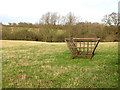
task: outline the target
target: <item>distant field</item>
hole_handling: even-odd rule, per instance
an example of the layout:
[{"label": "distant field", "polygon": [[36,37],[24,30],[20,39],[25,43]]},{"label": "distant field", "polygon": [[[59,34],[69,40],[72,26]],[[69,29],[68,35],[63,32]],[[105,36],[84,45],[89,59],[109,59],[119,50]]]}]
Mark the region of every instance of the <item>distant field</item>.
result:
[{"label": "distant field", "polygon": [[83,59],[79,58],[75,59],[70,58],[72,57],[65,43],[49,43],[45,42],[25,41],[21,41],[3,40],[2,43],[2,88],[117,88],[118,86],[118,43],[116,42],[100,42],[95,52],[95,55],[92,60],[84,58]]}]

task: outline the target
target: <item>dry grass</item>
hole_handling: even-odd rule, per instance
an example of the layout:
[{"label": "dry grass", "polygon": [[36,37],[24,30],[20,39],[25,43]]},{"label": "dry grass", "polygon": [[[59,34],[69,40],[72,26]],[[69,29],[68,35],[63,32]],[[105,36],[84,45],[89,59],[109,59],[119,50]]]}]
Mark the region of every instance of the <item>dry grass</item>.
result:
[{"label": "dry grass", "polygon": [[114,88],[118,87],[118,61],[117,63],[118,57],[118,43],[116,42],[100,42],[95,53],[95,55],[92,60],[86,59],[71,59],[71,55],[65,43],[49,43],[45,42],[25,41],[21,41],[3,40],[2,43],[2,65],[3,63],[2,72],[2,82],[3,88]]}]

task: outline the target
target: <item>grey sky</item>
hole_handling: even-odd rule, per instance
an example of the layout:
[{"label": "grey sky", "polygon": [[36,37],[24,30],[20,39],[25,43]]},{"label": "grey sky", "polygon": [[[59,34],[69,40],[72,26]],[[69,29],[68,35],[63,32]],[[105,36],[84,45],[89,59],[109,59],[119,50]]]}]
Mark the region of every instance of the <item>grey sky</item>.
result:
[{"label": "grey sky", "polygon": [[10,22],[17,22],[15,23],[22,22],[29,22],[34,23],[39,22],[40,17],[44,14],[48,12],[58,12],[62,17],[62,15],[66,15],[70,12],[74,13],[74,15],[79,17],[82,18],[82,21],[97,22],[101,23],[101,19],[102,19],[104,15],[109,14],[113,12],[118,12],[118,1],[120,0],[1,0],[0,3],[1,3],[0,8],[0,22],[3,22],[1,23],[6,24]]}]

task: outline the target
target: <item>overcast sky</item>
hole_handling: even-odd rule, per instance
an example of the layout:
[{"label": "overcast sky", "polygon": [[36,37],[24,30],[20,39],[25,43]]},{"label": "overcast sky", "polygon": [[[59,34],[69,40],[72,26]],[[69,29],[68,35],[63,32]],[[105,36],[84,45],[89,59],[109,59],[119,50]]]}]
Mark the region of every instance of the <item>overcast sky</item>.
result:
[{"label": "overcast sky", "polygon": [[113,12],[118,12],[118,1],[120,0],[0,0],[0,22],[3,22],[1,23],[6,24],[10,22],[17,22],[15,23],[22,22],[29,22],[34,23],[39,22],[40,17],[44,14],[48,12],[58,12],[62,17],[62,15],[66,15],[70,12],[71,12],[76,16],[80,17],[84,23],[84,21],[94,22],[98,22],[101,23],[101,19],[102,19],[104,15],[109,14]]}]

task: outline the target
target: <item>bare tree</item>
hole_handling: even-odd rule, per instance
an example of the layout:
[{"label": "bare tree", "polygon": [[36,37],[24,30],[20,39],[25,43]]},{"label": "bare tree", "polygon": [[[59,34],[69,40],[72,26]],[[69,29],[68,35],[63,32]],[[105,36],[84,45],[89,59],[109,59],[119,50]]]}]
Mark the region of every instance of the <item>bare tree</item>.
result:
[{"label": "bare tree", "polygon": [[41,23],[49,25],[47,24],[50,24],[50,12],[47,13],[43,15],[42,14],[42,18],[40,20]]},{"label": "bare tree", "polygon": [[55,13],[51,13],[50,19],[50,23],[53,25],[54,25],[58,24],[59,20],[59,15],[58,17],[57,13],[53,12]]},{"label": "bare tree", "polygon": [[66,18],[67,20],[66,19],[67,23],[65,24],[74,25],[77,23],[77,17],[71,12],[69,12],[66,17],[68,18]]},{"label": "bare tree", "polygon": [[118,14],[114,12],[110,13],[112,14],[106,15],[104,16],[102,20],[102,22],[106,25],[112,26],[111,25],[117,26],[118,24]]},{"label": "bare tree", "polygon": [[40,23],[47,24],[47,25],[52,24],[50,25],[55,25],[59,23],[59,17],[60,17],[56,12],[52,13],[48,12],[49,13],[44,14],[40,20]]}]

